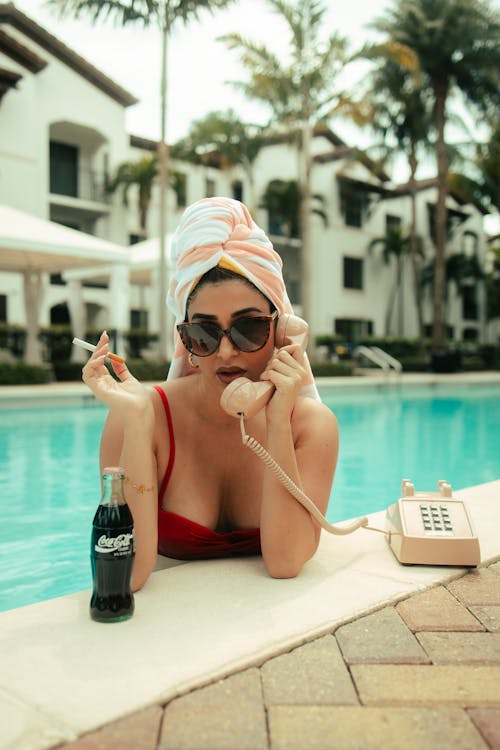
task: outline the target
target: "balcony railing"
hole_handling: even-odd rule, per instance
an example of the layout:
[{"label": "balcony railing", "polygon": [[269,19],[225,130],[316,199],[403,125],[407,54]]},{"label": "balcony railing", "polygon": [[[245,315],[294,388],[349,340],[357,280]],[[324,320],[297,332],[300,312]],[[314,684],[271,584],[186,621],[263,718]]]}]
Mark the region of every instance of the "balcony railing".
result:
[{"label": "balcony railing", "polygon": [[106,176],[105,172],[86,168],[79,168],[72,178],[66,175],[66,180],[63,175],[51,174],[50,189],[51,194],[71,197],[83,200],[101,203],[109,203],[110,195],[106,190]]}]

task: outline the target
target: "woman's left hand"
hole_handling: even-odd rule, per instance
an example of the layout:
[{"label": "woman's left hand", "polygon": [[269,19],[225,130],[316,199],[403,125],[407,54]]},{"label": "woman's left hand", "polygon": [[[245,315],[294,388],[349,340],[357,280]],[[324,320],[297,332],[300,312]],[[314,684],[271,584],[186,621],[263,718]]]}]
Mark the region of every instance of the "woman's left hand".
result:
[{"label": "woman's left hand", "polygon": [[289,418],[296,399],[307,378],[307,373],[305,365],[305,356],[301,346],[295,344],[282,347],[276,351],[260,378],[270,382],[275,386],[276,390],[266,408],[266,414],[268,418],[281,417]]}]

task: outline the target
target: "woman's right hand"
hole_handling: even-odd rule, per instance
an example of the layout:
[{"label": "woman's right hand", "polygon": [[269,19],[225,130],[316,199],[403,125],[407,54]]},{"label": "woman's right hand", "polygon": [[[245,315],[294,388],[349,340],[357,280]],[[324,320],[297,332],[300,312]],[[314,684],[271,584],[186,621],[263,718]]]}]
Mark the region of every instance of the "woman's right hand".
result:
[{"label": "woman's right hand", "polygon": [[99,401],[106,405],[109,409],[117,412],[123,419],[149,416],[153,419],[153,409],[151,399],[147,390],[129,371],[125,363],[121,363],[110,360],[114,371],[120,381],[118,382],[112,377],[104,362],[109,350],[109,338],[105,330],[101,335],[95,350],[83,368],[82,373],[83,382],[89,387]]}]

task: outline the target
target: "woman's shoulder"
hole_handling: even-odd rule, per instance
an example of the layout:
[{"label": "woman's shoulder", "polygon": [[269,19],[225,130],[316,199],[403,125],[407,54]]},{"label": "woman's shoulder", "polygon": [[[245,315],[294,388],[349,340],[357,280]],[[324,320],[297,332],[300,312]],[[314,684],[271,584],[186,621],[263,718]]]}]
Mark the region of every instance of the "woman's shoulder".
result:
[{"label": "woman's shoulder", "polygon": [[292,415],[292,425],[300,429],[308,429],[310,428],[315,430],[323,428],[326,430],[337,430],[337,421],[333,411],[320,400],[309,397],[300,396],[296,401]]}]

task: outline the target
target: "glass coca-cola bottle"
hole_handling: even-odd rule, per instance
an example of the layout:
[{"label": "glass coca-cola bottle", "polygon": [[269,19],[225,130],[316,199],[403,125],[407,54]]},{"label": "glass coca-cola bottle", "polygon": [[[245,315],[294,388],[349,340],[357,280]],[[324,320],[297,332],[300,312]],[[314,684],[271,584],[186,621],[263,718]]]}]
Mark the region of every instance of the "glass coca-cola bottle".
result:
[{"label": "glass coca-cola bottle", "polygon": [[103,492],[101,501],[94,516],[91,539],[91,561],[93,588],[90,604],[90,614],[93,620],[103,622],[115,622],[130,618],[134,611],[134,599],[131,587],[131,579],[135,548],[133,518],[124,494],[124,470],[120,467],[106,467],[103,471]]}]

